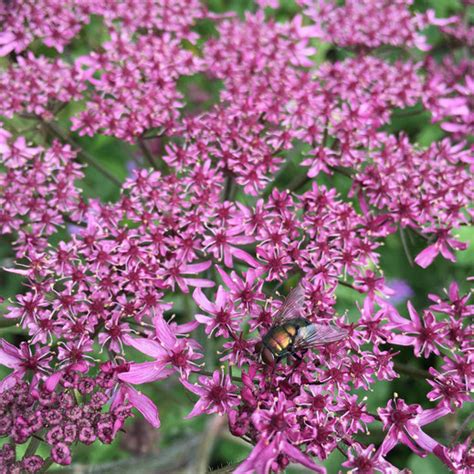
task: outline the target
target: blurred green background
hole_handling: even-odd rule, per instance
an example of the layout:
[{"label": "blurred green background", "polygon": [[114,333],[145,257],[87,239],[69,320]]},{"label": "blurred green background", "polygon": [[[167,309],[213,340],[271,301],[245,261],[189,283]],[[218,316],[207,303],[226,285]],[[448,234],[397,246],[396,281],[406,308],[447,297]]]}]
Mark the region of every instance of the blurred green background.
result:
[{"label": "blurred green background", "polygon": [[[197,472],[198,465],[208,459],[212,469],[239,462],[248,455],[250,448],[246,443],[232,437],[225,428],[220,430],[210,453],[205,452],[214,433],[220,426],[216,417],[198,417],[191,420],[184,419],[195,402],[194,396],[182,389],[176,377],[167,380],[143,387],[143,391],[158,404],[162,424],[160,430],[152,430],[139,415],[128,422],[126,432],[108,446],[97,443],[90,447],[82,446],[76,450],[73,465],[61,471],[78,473],[93,472]],[[388,281],[403,280],[413,289],[412,301],[417,308],[428,306],[427,293],[440,293],[454,280],[459,282],[462,290],[466,292],[466,277],[470,275],[474,266],[474,253],[472,249],[458,254],[456,265],[438,257],[429,270],[409,266],[399,235],[391,235],[380,249],[382,266]],[[74,137],[80,145],[94,156],[113,174],[122,181],[128,174],[132,156],[140,160],[140,151],[135,147],[108,136],[97,135],[93,138]],[[413,110],[395,111],[387,129],[394,133],[404,130],[412,141],[424,146],[443,137],[444,133],[437,124],[431,124],[429,112],[411,113],[422,109],[419,103]],[[431,387],[423,381],[406,376],[392,382],[378,382],[367,395],[369,411],[373,412],[396,392],[408,402],[430,406],[425,396]],[[421,460],[402,445],[390,452],[388,460],[400,468],[407,467],[417,474],[446,473],[447,469],[433,455]],[[64,57],[70,60],[95,48],[108,37],[100,19],[95,17],[66,49]],[[192,112],[208,107],[217,102],[221,85],[218,81],[207,81],[203,75],[181,78],[180,89],[189,98],[191,89],[204,91],[209,98],[198,105],[189,100],[186,110]],[[99,198],[104,201],[114,201],[118,196],[118,190],[90,167],[80,185],[86,198]],[[445,417],[427,428],[428,433],[443,443],[447,443],[470,410],[466,405],[457,415]],[[298,165],[302,160],[302,148],[297,146],[285,154],[286,162],[276,181],[276,187],[284,188],[306,171]],[[438,17],[450,16],[460,10],[461,2],[454,0],[415,1],[414,9],[434,8]],[[341,286],[337,293],[337,308],[341,313],[347,311],[350,318],[357,319],[358,313],[354,291]],[[253,9],[253,2],[249,0],[208,0],[207,5],[216,12],[234,10],[242,15],[244,11]],[[21,277],[0,270],[1,296],[8,298],[24,291]],[[175,303],[174,311],[180,321],[186,321],[193,317],[195,306],[190,297],[170,295],[169,299]],[[415,358],[411,350],[402,348],[397,360],[424,370],[440,362],[434,358],[423,360]],[[219,344],[207,339],[199,329],[197,339],[205,346],[207,369],[218,366],[216,350]],[[11,244],[14,239],[10,236],[1,236],[0,241],[0,267],[10,266],[13,259]],[[334,186],[346,197],[349,185],[347,178],[338,175],[331,177],[321,175],[316,179],[319,183]],[[450,51],[444,39],[435,28],[427,30],[430,43],[436,46],[437,60]],[[343,59],[344,52],[331,49],[331,45],[315,41],[318,51],[314,59],[318,63],[324,62],[328,53],[333,55],[332,59]],[[25,339],[24,331],[15,327],[7,327],[0,319],[0,336],[16,343]],[[271,12],[280,22],[289,18],[298,10],[292,0],[282,0],[280,10]],[[64,128],[69,128],[69,117],[85,105],[79,102],[70,104],[60,112],[59,121]],[[324,464],[330,474],[337,472],[344,458],[336,450]],[[202,21],[195,27],[204,38],[215,34],[215,28],[210,21]],[[383,440],[383,432],[375,424],[369,436],[361,438],[377,445]],[[423,248],[424,243],[415,235],[408,243],[413,257]],[[53,57],[58,53],[35,42],[31,48],[35,53]],[[460,239],[474,243],[474,229],[465,227],[459,231]],[[4,121],[7,125],[20,129],[28,128],[28,121],[16,118]],[[41,143],[45,140],[35,129],[25,133],[31,140]],[[255,201],[237,190],[236,199],[251,205]],[[65,231],[59,231],[51,240],[52,244],[69,237]],[[138,352],[130,351],[130,358],[137,361],[146,359]],[[405,301],[398,306],[402,314],[406,314]],[[7,59],[0,59],[0,66],[7,67]],[[301,472],[305,470],[291,467],[288,472]],[[0,377],[8,372],[0,367]]]}]

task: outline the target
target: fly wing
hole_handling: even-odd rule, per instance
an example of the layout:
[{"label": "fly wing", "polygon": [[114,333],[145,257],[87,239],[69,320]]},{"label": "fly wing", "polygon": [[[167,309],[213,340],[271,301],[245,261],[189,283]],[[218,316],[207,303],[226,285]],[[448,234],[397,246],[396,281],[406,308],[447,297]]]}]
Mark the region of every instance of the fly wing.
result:
[{"label": "fly wing", "polygon": [[347,330],[331,325],[325,325],[313,323],[307,326],[299,328],[292,347],[296,350],[300,350],[339,341],[347,336],[348,332]]},{"label": "fly wing", "polygon": [[273,319],[273,325],[281,325],[285,321],[296,318],[301,317],[303,313],[305,296],[304,295],[304,290],[301,285],[297,285],[296,287],[291,290],[276,313]]}]

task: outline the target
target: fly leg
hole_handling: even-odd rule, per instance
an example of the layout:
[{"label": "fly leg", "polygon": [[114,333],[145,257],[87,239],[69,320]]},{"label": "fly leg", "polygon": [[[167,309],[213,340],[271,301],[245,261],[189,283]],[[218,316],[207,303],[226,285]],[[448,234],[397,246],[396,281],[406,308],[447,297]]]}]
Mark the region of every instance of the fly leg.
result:
[{"label": "fly leg", "polygon": [[[303,363],[304,359],[303,357],[289,350],[285,355],[289,358],[293,358],[296,362],[293,366],[293,370],[288,374],[284,380],[286,382],[288,382],[289,377],[290,377],[294,370],[295,370]],[[302,352],[303,356],[306,351]]]}]

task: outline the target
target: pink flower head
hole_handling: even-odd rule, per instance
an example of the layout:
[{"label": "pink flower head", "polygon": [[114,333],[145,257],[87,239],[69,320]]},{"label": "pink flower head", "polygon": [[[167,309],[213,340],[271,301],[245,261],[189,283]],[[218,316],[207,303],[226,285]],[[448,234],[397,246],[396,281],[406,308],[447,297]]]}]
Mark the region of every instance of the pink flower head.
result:
[{"label": "pink flower head", "polygon": [[348,451],[348,459],[342,465],[345,467],[358,474],[372,474],[376,472],[380,472],[395,473],[399,470],[393,466],[384,459],[381,455],[376,453],[376,449],[372,444],[366,447],[363,446],[358,443],[354,443]]},{"label": "pink flower head", "polygon": [[414,346],[414,353],[418,358],[422,353],[425,358],[432,352],[438,355],[440,354],[437,345],[442,345],[446,336],[444,324],[437,321],[433,313],[429,311],[423,311],[423,317],[420,317],[410,302],[407,303],[410,320],[400,317],[396,312],[392,311],[389,316],[390,323],[385,327],[399,330],[403,333],[391,335],[390,341],[395,344]]},{"label": "pink flower head", "polygon": [[34,352],[31,346],[24,342],[20,344],[20,348],[17,348],[2,338],[0,341],[0,364],[14,370],[14,371],[0,382],[0,393],[11,387],[28,372],[32,373],[34,378],[38,377],[40,374],[48,371],[51,358],[50,352],[48,346],[42,347],[36,347]]},{"label": "pink flower head", "polygon": [[[158,315],[153,318],[155,329],[155,334],[156,340],[145,338],[133,338],[127,335],[123,337],[126,344],[155,359],[153,362],[148,362],[131,364],[128,372],[119,374],[119,378],[124,381],[134,384],[140,384],[166,378],[176,370],[183,376],[188,377],[191,372],[197,370],[195,360],[201,358],[201,354],[198,353],[199,345],[191,339],[176,337],[182,332],[178,326],[167,323],[162,316]],[[188,329],[195,328],[192,324]]]},{"label": "pink flower head", "polygon": [[424,410],[418,405],[407,405],[402,399],[389,400],[386,408],[380,408],[377,410],[383,424],[386,435],[382,444],[378,449],[377,453],[384,456],[394,448],[398,442],[405,444],[414,452],[422,456],[424,452],[432,452],[444,462],[449,464],[445,451],[445,447],[423,432],[421,428],[425,425],[434,421],[450,412],[450,409],[446,407]]},{"label": "pink flower head", "polygon": [[195,317],[198,322],[205,325],[205,333],[211,335],[215,332],[217,336],[223,336],[228,338],[230,333],[234,333],[239,327],[239,314],[235,312],[234,306],[229,294],[225,291],[223,287],[219,286],[216,295],[215,303],[210,302],[199,287],[193,292],[193,298],[200,308],[213,316],[211,317],[196,313]]},{"label": "pink flower head", "polygon": [[218,413],[223,414],[227,412],[233,407],[239,404],[237,396],[237,387],[231,383],[229,376],[223,374],[217,370],[213,372],[212,377],[201,376],[198,378],[199,384],[194,384],[182,378],[181,383],[190,391],[200,397],[192,410],[185,418],[190,418],[202,414]]}]

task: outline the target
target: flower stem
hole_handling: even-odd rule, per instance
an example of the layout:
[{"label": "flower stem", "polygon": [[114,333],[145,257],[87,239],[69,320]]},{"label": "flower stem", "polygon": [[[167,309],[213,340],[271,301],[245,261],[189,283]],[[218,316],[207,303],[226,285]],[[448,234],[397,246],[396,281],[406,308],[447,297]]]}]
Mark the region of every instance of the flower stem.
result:
[{"label": "flower stem", "polygon": [[401,240],[403,248],[409,264],[412,267],[414,267],[414,263],[408,246],[403,228],[400,224],[399,231]]},{"label": "flower stem", "polygon": [[196,468],[195,472],[199,474],[204,474],[208,473],[209,463],[212,452],[216,439],[224,427],[227,420],[226,416],[214,415],[208,423],[206,429],[203,434],[201,441],[197,448]]},{"label": "flower stem", "polygon": [[24,457],[25,458],[34,455],[38,447],[41,440],[41,438],[34,436],[31,439],[29,444],[25,452]]},{"label": "flower stem", "polygon": [[121,181],[112,174],[97,161],[95,157],[94,157],[85,150],[63,130],[56,124],[52,122],[49,122],[40,117],[35,117],[43,126],[46,130],[54,136],[67,143],[74,149],[78,149],[78,155],[82,161],[94,167],[103,175],[117,186],[121,187]]},{"label": "flower stem", "polygon": [[[200,371],[195,371],[194,373],[211,377],[213,374],[212,372],[204,370],[198,370]],[[234,381],[238,382],[242,382],[241,378],[236,376],[230,376],[231,380]]]},{"label": "flower stem", "polygon": [[229,474],[235,471],[240,464],[241,463],[236,463],[234,464],[230,464],[221,468],[214,470],[208,472],[211,474]]},{"label": "flower stem", "polygon": [[137,140],[137,144],[139,147],[144,157],[148,162],[154,169],[159,169],[159,167],[154,158],[152,154],[146,145],[143,138],[138,138]]},{"label": "flower stem", "polygon": [[360,291],[351,284],[340,279],[339,278],[338,283],[341,285],[351,289],[358,292],[359,293],[361,293],[361,291]]},{"label": "flower stem", "polygon": [[459,427],[457,431],[454,434],[449,444],[452,447],[457,441],[474,417],[474,413],[470,413],[470,414]]},{"label": "flower stem", "polygon": [[53,463],[53,461],[50,457],[46,459],[43,465],[43,466],[39,472],[41,474],[45,473]]},{"label": "flower stem", "polygon": [[403,364],[397,363],[395,361],[394,366],[395,370],[400,373],[406,375],[410,376],[413,378],[417,379],[421,378],[426,379],[432,379],[434,378],[428,371],[414,367],[411,367]]},{"label": "flower stem", "polygon": [[223,201],[226,201],[233,200],[235,188],[235,184],[233,179],[230,175],[226,177],[225,182],[223,196]]}]

